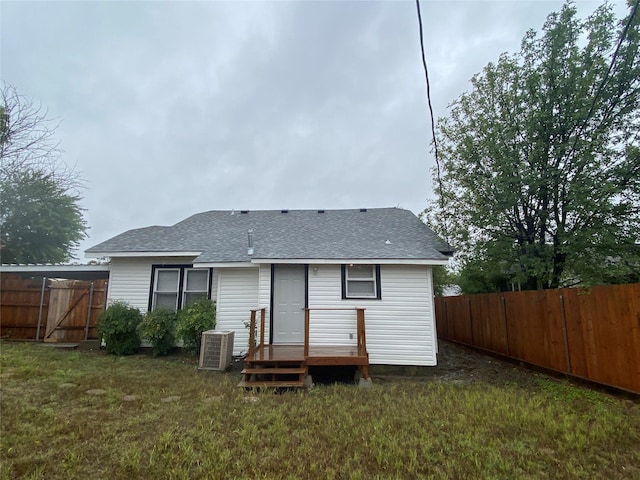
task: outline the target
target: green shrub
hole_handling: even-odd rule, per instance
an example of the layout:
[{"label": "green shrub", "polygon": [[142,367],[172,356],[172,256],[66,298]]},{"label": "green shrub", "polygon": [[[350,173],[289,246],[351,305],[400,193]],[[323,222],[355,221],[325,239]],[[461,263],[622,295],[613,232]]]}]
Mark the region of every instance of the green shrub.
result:
[{"label": "green shrub", "polygon": [[177,320],[177,316],[175,312],[167,308],[162,308],[154,311],[147,312],[139,325],[138,330],[142,338],[149,342],[152,346],[153,354],[157,356],[168,355],[175,346],[176,340],[175,332]]},{"label": "green shrub", "polygon": [[199,353],[202,332],[215,328],[216,320],[216,303],[208,299],[203,299],[179,311],[178,316],[177,328],[176,330],[178,338],[182,339],[183,343],[183,350],[192,352]]},{"label": "green shrub", "polygon": [[141,312],[136,308],[132,307],[125,302],[118,301],[109,306],[100,316],[97,323],[97,329],[99,337],[106,343],[106,349],[107,353],[118,355],[128,355],[135,354],[140,346],[141,340],[137,328],[142,318]]}]

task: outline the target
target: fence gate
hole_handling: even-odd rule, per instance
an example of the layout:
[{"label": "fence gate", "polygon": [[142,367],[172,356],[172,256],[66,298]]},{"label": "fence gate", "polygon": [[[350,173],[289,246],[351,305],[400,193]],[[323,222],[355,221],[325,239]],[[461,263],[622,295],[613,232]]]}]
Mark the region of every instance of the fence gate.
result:
[{"label": "fence gate", "polygon": [[92,282],[72,280],[54,281],[50,286],[49,304],[44,342],[75,342],[83,340],[97,338],[95,327],[97,317],[104,307],[104,294],[106,290],[106,280],[97,280]]}]

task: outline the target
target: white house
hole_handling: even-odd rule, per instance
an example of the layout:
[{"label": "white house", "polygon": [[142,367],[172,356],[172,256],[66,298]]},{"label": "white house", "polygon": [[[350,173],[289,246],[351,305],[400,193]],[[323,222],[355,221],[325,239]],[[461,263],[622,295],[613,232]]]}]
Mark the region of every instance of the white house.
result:
[{"label": "white house", "polygon": [[172,226],[155,226],[127,231],[87,250],[86,256],[111,258],[108,301],[122,300],[145,311],[163,306],[177,309],[202,296],[217,301],[217,330],[235,330],[234,355],[246,352],[248,341],[247,323],[251,309],[266,308],[266,341],[271,345],[297,345],[304,341],[305,308],[310,312],[309,345],[355,345],[356,310],[340,310],[336,308],[357,307],[366,309],[366,342],[370,364],[411,365],[436,365],[437,344],[431,266],[446,264],[452,249],[410,211],[396,208],[342,210],[210,211],[194,215]]}]

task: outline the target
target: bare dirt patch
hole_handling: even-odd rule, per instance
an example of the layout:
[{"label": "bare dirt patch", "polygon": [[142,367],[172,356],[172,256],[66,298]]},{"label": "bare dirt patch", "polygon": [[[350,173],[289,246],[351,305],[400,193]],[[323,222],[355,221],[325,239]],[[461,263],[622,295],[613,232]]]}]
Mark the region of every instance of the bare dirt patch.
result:
[{"label": "bare dirt patch", "polygon": [[389,382],[421,378],[427,381],[437,381],[453,384],[471,384],[477,382],[495,385],[515,384],[524,386],[534,382],[541,374],[522,365],[512,361],[505,360],[450,342],[439,340],[438,344],[437,365],[428,367],[404,367],[371,365],[370,372],[374,382]]},{"label": "bare dirt patch", "polygon": [[514,363],[467,348],[461,345],[439,340],[439,352],[437,356],[438,366],[430,368],[431,372],[430,377],[444,381],[455,383],[472,383],[480,380],[487,383],[498,384],[527,382],[540,374],[539,373]]},{"label": "bare dirt patch", "polygon": [[107,393],[106,390],[100,389],[90,389],[91,390],[87,390],[85,393],[90,395],[99,396],[105,395]]},{"label": "bare dirt patch", "polygon": [[58,385],[58,388],[67,389],[76,388],[78,385],[74,383],[63,383]]},{"label": "bare dirt patch", "polygon": [[169,396],[167,397],[161,398],[161,400],[160,401],[164,403],[169,403],[179,401],[181,397],[179,396]]}]

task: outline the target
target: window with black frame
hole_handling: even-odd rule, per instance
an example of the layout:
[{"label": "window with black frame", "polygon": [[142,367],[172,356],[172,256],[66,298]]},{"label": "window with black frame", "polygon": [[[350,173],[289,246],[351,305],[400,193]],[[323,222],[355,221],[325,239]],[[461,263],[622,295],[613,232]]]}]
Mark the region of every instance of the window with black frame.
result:
[{"label": "window with black frame", "polygon": [[209,298],[210,282],[210,269],[194,268],[190,265],[186,266],[152,266],[152,290],[149,307],[152,311],[161,308],[166,308],[176,311],[197,301],[204,298]]},{"label": "window with black frame", "polygon": [[342,265],[342,299],[381,299],[380,274],[380,265],[360,264]]}]

